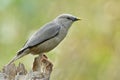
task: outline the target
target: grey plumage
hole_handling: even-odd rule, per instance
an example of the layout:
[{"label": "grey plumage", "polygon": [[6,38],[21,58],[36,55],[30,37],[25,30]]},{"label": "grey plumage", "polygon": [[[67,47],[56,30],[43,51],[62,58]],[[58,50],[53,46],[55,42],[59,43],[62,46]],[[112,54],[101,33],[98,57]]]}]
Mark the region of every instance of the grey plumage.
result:
[{"label": "grey plumage", "polygon": [[39,55],[43,53],[47,52],[55,48],[65,37],[69,29],[73,22],[78,21],[76,20],[80,20],[78,18],[72,15],[68,14],[61,14],[52,21],[46,24],[32,35],[27,41],[21,50],[18,51],[17,54],[8,64],[10,64],[16,60],[30,53],[34,55],[39,54]]}]

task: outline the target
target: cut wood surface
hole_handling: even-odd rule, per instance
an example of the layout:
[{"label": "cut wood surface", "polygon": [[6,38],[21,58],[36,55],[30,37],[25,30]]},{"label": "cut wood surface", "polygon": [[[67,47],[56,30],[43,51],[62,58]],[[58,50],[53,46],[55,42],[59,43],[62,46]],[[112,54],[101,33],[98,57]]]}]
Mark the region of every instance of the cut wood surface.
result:
[{"label": "cut wood surface", "polygon": [[27,70],[25,68],[24,64],[20,63],[19,63],[18,67],[17,65],[16,67],[14,63],[4,67],[0,73],[0,80],[50,80],[50,73],[51,75],[53,65],[52,64],[50,61],[49,62],[47,58],[45,55],[41,57],[40,56],[35,58],[33,63],[33,67],[31,71],[27,72]]}]

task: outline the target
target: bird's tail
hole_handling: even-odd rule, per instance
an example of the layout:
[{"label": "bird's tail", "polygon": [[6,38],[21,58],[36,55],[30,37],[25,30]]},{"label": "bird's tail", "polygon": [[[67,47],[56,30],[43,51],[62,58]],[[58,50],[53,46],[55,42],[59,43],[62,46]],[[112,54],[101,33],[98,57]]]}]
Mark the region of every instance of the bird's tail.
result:
[{"label": "bird's tail", "polygon": [[11,64],[18,59],[19,59],[17,55],[9,62],[8,63],[6,66],[10,65]]},{"label": "bird's tail", "polygon": [[13,63],[13,62],[26,55],[28,53],[23,52],[21,53],[18,55],[18,54],[5,66],[7,66]]}]

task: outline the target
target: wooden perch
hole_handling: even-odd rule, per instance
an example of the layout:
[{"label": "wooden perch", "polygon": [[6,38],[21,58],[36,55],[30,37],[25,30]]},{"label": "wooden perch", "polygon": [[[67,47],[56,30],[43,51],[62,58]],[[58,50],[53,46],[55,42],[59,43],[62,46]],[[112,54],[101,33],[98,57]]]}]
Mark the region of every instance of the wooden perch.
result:
[{"label": "wooden perch", "polygon": [[0,80],[50,80],[50,73],[51,75],[53,65],[52,64],[49,60],[48,62],[48,59],[44,54],[41,58],[40,56],[35,58],[34,61],[32,71],[28,72],[27,71],[25,68],[24,64],[20,63],[19,64],[17,68],[15,65],[16,64],[11,64],[7,66],[4,67],[2,71],[1,73],[0,71]]}]

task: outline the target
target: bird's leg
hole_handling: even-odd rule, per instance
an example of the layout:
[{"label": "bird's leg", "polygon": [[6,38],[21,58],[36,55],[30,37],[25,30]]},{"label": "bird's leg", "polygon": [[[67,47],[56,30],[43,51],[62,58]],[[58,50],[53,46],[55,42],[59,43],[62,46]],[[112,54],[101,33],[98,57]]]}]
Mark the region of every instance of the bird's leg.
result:
[{"label": "bird's leg", "polygon": [[49,59],[48,58],[45,54],[42,54],[43,58]]},{"label": "bird's leg", "polygon": [[49,61],[47,56],[44,54],[42,54],[41,57],[40,62],[41,60],[40,64],[41,63],[42,68],[41,68],[44,74],[45,73],[48,71],[52,70],[52,68],[53,64]]}]

